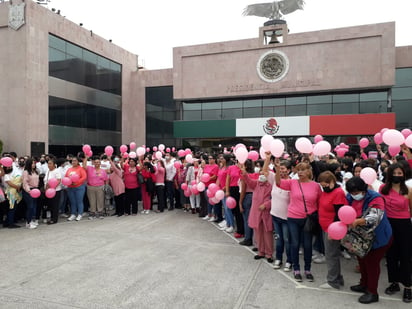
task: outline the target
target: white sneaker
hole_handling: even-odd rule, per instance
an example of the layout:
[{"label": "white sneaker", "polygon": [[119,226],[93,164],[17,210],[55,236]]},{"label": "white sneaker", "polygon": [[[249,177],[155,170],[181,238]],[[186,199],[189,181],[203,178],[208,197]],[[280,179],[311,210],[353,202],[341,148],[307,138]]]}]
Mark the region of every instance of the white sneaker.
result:
[{"label": "white sneaker", "polygon": [[150,210],[146,210],[145,213],[145,214],[149,214],[150,212]]},{"label": "white sneaker", "polygon": [[220,227],[218,227],[219,230],[224,231],[229,227],[225,226],[227,225]]},{"label": "white sneaker", "polygon": [[76,218],[76,221],[80,221],[82,219],[82,215],[78,215]]},{"label": "white sneaker", "polygon": [[39,225],[38,220],[32,220],[30,223],[36,226],[38,226]]},{"label": "white sneaker", "polygon": [[217,220],[217,218],[215,217],[209,217],[211,218],[207,221],[210,222],[216,222]]},{"label": "white sneaker", "polygon": [[47,219],[43,219],[43,223],[46,224],[47,224],[48,220]]},{"label": "white sneaker", "polygon": [[323,254],[319,254],[317,257],[313,258],[313,262],[317,264],[322,264],[326,262],[326,259],[324,255]]},{"label": "white sneaker", "polygon": [[73,213],[67,220],[69,221],[73,221],[76,217]]},{"label": "white sneaker", "polygon": [[283,270],[286,272],[290,272],[292,269],[292,264],[288,262],[287,261]]},{"label": "white sneaker", "polygon": [[345,259],[350,260],[351,259],[351,255],[345,250],[343,250],[342,253],[342,255]]},{"label": "white sneaker", "polygon": [[280,268],[282,264],[283,263],[279,260],[275,260],[273,267],[275,269],[280,269]]},{"label": "white sneaker", "polygon": [[30,229],[34,229],[37,228],[37,225],[36,225],[32,222],[28,223],[26,223],[26,228]]},{"label": "white sneaker", "polygon": [[146,210],[142,210],[141,213],[141,214],[145,214],[146,212]]},{"label": "white sneaker", "polygon": [[210,219],[209,215],[206,215],[206,216],[201,219],[203,220],[209,220]]},{"label": "white sneaker", "polygon": [[224,220],[222,221],[217,225],[220,227],[226,227],[226,220]]},{"label": "white sneaker", "polygon": [[233,227],[229,227],[224,230],[228,233],[232,233],[234,231]]}]

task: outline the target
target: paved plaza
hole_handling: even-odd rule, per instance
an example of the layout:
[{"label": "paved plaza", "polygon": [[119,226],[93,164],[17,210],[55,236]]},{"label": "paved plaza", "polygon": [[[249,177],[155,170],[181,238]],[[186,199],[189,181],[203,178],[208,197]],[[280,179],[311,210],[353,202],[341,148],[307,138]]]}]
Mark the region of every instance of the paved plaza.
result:
[{"label": "paved plaza", "polygon": [[344,271],[345,287],[339,291],[322,290],[317,287],[325,281],[326,264],[312,265],[315,282],[311,283],[304,280],[301,284],[294,281],[291,273],[275,270],[265,261],[252,259],[254,254],[249,247],[240,246],[232,235],[219,231],[215,224],[203,221],[197,216],[178,210],[163,213],[122,217],[107,217],[102,220],[83,220],[79,222],[62,221],[55,225],[41,224],[36,230],[20,229],[0,229],[1,278],[0,283],[0,308],[171,308],[348,308],[407,308],[411,306],[401,302],[401,295],[387,296],[382,292],[388,283],[384,265],[381,277],[379,303],[364,305],[357,302],[358,294],[349,291],[349,286],[358,282],[359,275],[354,272],[355,261],[342,260]]}]

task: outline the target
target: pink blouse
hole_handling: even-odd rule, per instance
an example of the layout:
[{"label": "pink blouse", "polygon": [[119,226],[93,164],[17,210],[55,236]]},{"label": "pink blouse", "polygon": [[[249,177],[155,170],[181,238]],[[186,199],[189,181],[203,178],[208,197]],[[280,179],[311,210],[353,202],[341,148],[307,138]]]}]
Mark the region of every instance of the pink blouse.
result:
[{"label": "pink blouse", "polygon": [[91,166],[87,166],[87,177],[88,185],[91,186],[95,187],[99,186],[103,186],[108,179],[108,176],[105,170],[101,169],[100,168],[98,172],[95,167]]},{"label": "pink blouse", "polygon": [[411,215],[409,205],[409,199],[392,189],[390,189],[388,195],[381,195],[384,197],[385,201],[385,210],[388,218],[401,219],[410,219]]}]

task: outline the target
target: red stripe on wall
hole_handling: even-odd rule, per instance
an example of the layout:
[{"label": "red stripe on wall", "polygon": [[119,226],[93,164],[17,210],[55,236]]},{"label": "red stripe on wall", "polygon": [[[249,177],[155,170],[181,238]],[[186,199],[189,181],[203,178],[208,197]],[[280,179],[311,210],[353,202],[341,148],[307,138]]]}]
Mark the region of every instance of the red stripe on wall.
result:
[{"label": "red stripe on wall", "polygon": [[378,132],[383,128],[387,128],[391,129],[395,128],[396,118],[394,113],[385,113],[383,114],[361,114],[339,115],[330,115],[310,116],[310,135],[318,135],[316,134],[325,135],[373,135]]}]

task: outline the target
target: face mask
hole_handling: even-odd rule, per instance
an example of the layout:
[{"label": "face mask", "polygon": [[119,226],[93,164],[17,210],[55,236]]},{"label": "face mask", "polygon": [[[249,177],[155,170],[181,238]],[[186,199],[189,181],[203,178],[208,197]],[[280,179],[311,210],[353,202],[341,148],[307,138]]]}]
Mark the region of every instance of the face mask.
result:
[{"label": "face mask", "polygon": [[25,162],[20,162],[17,164],[21,167],[24,167],[25,166]]},{"label": "face mask", "polygon": [[360,194],[352,195],[351,193],[351,195],[353,199],[358,201],[363,199],[364,198],[364,194],[362,193],[358,193]]},{"label": "face mask", "polygon": [[266,182],[267,180],[265,175],[259,175],[259,180],[258,178],[259,182]]},{"label": "face mask", "polygon": [[260,172],[260,168],[259,167],[255,167],[254,170],[255,173],[259,173]]},{"label": "face mask", "polygon": [[168,161],[170,160],[170,157],[168,156],[164,158]]},{"label": "face mask", "polygon": [[333,188],[332,190],[330,187],[322,187],[324,192],[328,193],[332,192]]},{"label": "face mask", "polygon": [[392,181],[392,183],[397,184],[402,183],[400,182],[404,181],[404,177],[402,176],[393,176]]},{"label": "face mask", "polygon": [[114,157],[114,162],[119,162],[120,160],[120,159],[116,157],[115,159]]},{"label": "face mask", "polygon": [[44,160],[40,160],[40,163],[43,164],[47,161]]}]

